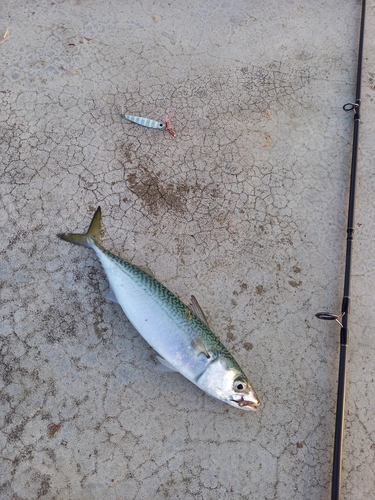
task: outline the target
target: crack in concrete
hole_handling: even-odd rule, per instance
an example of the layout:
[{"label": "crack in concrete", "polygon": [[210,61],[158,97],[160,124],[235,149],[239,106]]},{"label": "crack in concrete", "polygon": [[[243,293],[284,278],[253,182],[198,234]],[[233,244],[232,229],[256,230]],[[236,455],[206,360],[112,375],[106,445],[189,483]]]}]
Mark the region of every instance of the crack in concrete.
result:
[{"label": "crack in concrete", "polygon": [[[9,27],[10,36],[0,45],[1,75],[0,291],[0,401],[1,497],[22,500],[35,498],[95,500],[128,498],[243,499],[323,498],[329,492],[336,383],[337,341],[328,325],[315,324],[313,314],[329,301],[338,310],[337,283],[341,280],[343,213],[347,184],[346,163],[350,153],[350,120],[336,112],[353,89],[354,75],[348,60],[355,60],[356,7],[352,1],[342,6],[339,17],[335,8],[278,1],[251,6],[242,3],[193,2],[184,7],[178,4],[124,3],[116,0],[104,8],[99,0],[69,4],[43,1],[36,3],[3,2],[0,6],[1,34]],[[192,292],[199,297],[214,330],[225,341],[249,374],[262,400],[262,410],[251,418],[210,399],[178,375],[154,374],[153,353],[118,309],[103,298],[108,287],[99,264],[87,250],[64,247],[54,236],[56,232],[84,227],[99,203],[105,214],[105,246],[141,265],[148,264],[165,284],[187,302]],[[344,496],[354,500],[371,497],[374,481],[369,469],[374,457],[373,400],[371,396],[373,364],[372,306],[373,288],[373,216],[368,203],[374,190],[372,137],[374,74],[364,67],[365,106],[358,211],[358,247],[353,289],[358,302],[353,315],[355,351],[351,356],[344,466]],[[168,106],[175,115],[171,122],[177,137],[124,122],[115,106],[123,100],[128,111],[162,120]],[[369,21],[369,45],[375,23]]]}]

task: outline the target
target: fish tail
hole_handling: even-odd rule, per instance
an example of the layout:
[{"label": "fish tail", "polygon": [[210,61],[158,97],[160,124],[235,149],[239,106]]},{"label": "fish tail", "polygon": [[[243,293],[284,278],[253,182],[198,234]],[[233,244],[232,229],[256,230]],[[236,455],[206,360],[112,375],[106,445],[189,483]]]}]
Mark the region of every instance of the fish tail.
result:
[{"label": "fish tail", "polygon": [[67,241],[74,244],[86,247],[92,247],[92,242],[89,240],[94,240],[99,242],[100,238],[101,224],[101,209],[99,205],[92,219],[91,223],[87,232],[83,234],[73,233],[64,233],[56,235],[62,240]]}]

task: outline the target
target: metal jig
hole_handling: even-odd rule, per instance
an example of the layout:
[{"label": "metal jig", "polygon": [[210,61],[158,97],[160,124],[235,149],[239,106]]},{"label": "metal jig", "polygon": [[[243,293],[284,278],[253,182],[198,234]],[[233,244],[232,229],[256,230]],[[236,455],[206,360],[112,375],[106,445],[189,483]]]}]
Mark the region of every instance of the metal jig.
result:
[{"label": "metal jig", "polygon": [[176,137],[176,133],[169,127],[169,122],[172,117],[167,109],[167,111],[164,123],[148,118],[133,115],[125,114],[124,111],[124,105],[121,105],[121,114],[127,119],[132,122],[146,127],[151,128],[162,130],[166,130],[168,133],[174,137]]}]

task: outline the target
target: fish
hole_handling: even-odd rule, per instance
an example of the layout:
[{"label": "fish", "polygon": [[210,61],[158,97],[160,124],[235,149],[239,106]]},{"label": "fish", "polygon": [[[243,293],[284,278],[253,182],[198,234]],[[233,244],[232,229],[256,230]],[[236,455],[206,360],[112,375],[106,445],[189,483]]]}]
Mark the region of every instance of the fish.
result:
[{"label": "fish", "polygon": [[101,222],[101,208],[97,207],[87,233],[64,233],[56,235],[61,239],[70,243],[90,248],[94,250],[104,270],[110,285],[110,299],[118,303],[133,326],[155,351],[162,371],[177,371],[207,394],[238,409],[256,411],[261,404],[248,378],[230,353],[210,329],[206,318],[196,298],[192,295],[191,303],[187,305],[155,278],[149,270],[136,266],[107,250],[100,244]]}]

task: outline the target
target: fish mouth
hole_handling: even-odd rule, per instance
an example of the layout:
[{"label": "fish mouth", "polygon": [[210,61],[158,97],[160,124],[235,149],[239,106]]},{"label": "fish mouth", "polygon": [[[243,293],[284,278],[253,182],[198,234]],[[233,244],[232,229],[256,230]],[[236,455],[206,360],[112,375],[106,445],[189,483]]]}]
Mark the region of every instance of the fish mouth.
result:
[{"label": "fish mouth", "polygon": [[242,397],[240,400],[231,400],[238,404],[239,407],[244,408],[248,407],[250,409],[254,411],[257,411],[259,406],[260,406],[260,402],[258,401],[253,401],[247,400]]}]

